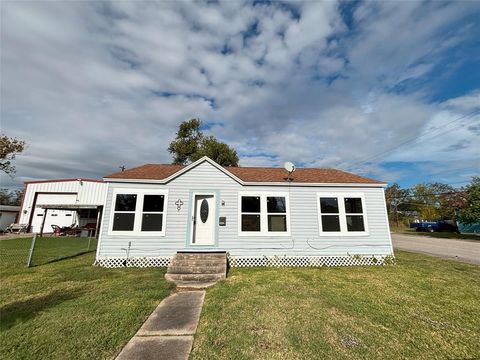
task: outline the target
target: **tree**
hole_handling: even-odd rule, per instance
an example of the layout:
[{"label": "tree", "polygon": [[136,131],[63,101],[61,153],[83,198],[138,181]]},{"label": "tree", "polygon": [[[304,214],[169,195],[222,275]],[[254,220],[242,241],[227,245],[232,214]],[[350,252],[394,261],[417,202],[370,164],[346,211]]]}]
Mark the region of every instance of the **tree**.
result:
[{"label": "tree", "polygon": [[204,156],[207,156],[222,166],[238,166],[238,156],[235,150],[230,147],[226,143],[220,142],[213,136],[205,136],[200,130],[202,123],[199,119],[191,119],[180,124],[176,137],[170,144],[168,148],[169,152],[174,155],[173,164],[185,164],[189,162],[193,162]]},{"label": "tree", "polygon": [[409,198],[410,192],[408,189],[401,189],[400,184],[395,183],[385,189],[385,194],[387,209],[390,219],[395,219],[397,226],[399,226],[399,215],[398,213],[399,209],[405,209]]},{"label": "tree", "polygon": [[204,156],[207,156],[219,164],[223,166],[238,166],[238,162],[239,160],[236,151],[229,147],[226,143],[218,142],[212,135],[203,139],[201,143],[200,147],[196,153],[192,157],[192,162],[197,160]]},{"label": "tree", "polygon": [[434,220],[440,218],[445,220],[447,219],[454,220],[456,216],[456,211],[464,206],[464,199],[463,192],[456,189],[450,185],[436,182],[437,183],[416,184],[412,189],[412,200],[423,219],[427,219]]},{"label": "tree", "polygon": [[464,191],[465,199],[465,206],[460,211],[458,216],[458,220],[462,223],[467,224],[467,225],[480,222],[480,179],[479,175],[472,178],[471,183],[465,187],[465,193]]},{"label": "tree", "polygon": [[1,189],[0,190],[0,205],[12,205],[17,206],[21,204],[21,200],[23,196],[23,190],[18,189],[13,191],[9,191],[8,189],[3,188]]},{"label": "tree", "polygon": [[0,170],[11,176],[15,174],[16,170],[12,163],[16,155],[24,151],[25,146],[25,142],[16,138],[12,138],[2,134],[0,137]]},{"label": "tree", "polygon": [[191,159],[197,151],[198,153],[199,145],[204,137],[200,130],[201,122],[199,119],[191,119],[191,120],[182,122],[179,127],[176,137],[170,144],[168,150],[174,157],[173,164],[185,164],[189,161],[195,161]]}]

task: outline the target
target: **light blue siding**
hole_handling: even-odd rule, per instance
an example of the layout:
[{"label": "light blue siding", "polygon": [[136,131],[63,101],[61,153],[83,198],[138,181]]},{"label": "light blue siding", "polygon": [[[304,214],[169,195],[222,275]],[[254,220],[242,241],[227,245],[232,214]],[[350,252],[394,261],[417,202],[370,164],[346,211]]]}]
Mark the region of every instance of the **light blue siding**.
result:
[{"label": "light blue siding", "polygon": [[[392,255],[391,242],[386,214],[383,187],[321,187],[299,186],[243,186],[207,162],[203,162],[194,168],[165,184],[139,183],[109,183],[98,252],[97,257],[125,257],[128,243],[131,242],[130,257],[171,256],[180,250],[192,250],[187,244],[187,233],[191,192],[197,190],[210,190],[218,193],[218,216],[226,216],[226,226],[217,226],[218,236],[218,245],[210,249],[227,251],[233,256],[296,256],[340,256],[360,254],[365,255]],[[155,189],[164,188],[168,189],[168,208],[165,237],[114,236],[108,234],[112,204],[112,194],[115,189]],[[238,193],[242,191],[280,191],[289,193],[291,236],[285,237],[265,236],[238,236]],[[319,236],[317,200],[317,192],[334,192],[363,193],[365,198],[369,235],[353,237]],[[175,203],[180,198],[184,204],[178,212]]]}]

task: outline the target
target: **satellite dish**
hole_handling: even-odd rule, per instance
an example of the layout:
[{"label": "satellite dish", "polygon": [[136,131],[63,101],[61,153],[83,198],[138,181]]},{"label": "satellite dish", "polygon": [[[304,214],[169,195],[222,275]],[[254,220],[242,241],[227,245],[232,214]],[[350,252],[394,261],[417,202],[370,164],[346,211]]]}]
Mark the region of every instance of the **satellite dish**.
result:
[{"label": "satellite dish", "polygon": [[295,169],[295,165],[291,162],[285,162],[284,167],[289,173],[292,173]]}]

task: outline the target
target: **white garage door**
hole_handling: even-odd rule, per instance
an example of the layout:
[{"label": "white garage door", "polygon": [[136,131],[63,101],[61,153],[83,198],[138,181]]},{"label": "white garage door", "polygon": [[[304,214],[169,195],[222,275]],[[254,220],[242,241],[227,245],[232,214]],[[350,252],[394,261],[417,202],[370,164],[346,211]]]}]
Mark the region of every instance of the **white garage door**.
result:
[{"label": "white garage door", "polygon": [[71,205],[75,205],[76,203],[77,198],[77,194],[38,194],[37,197],[36,205],[50,205],[54,204]]},{"label": "white garage door", "polygon": [[[32,232],[40,232],[44,214],[44,209],[37,207],[43,205],[72,205],[76,204],[77,196],[76,194],[38,194],[36,205],[32,221]],[[61,227],[75,225],[79,223],[75,211],[59,210],[48,210],[47,216],[45,220],[44,229],[46,233],[52,232],[52,225],[57,225]]]}]

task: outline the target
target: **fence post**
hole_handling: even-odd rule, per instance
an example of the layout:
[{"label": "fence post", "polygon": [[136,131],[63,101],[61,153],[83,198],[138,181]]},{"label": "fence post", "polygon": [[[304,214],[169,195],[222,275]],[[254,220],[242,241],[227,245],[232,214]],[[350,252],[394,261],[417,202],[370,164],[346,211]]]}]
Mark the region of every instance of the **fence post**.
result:
[{"label": "fence post", "polygon": [[31,265],[33,254],[35,246],[36,239],[37,235],[37,233],[34,233],[32,240],[32,241],[28,257],[27,262],[27,267],[30,267]]},{"label": "fence post", "polygon": [[91,233],[92,235],[92,231],[90,228],[88,231],[89,236],[88,241],[87,253],[88,252],[90,251],[91,237],[92,239]]}]

